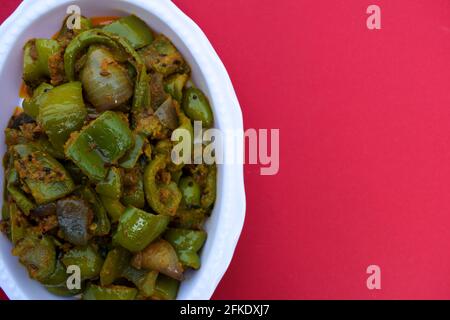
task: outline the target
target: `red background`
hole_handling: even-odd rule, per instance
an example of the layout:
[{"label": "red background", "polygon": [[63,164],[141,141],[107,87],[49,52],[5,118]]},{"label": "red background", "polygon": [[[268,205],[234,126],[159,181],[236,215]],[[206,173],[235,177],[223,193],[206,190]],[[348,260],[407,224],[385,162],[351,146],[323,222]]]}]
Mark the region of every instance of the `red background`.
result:
[{"label": "red background", "polygon": [[[202,27],[227,67],[241,104],[246,128],[280,128],[280,173],[275,176],[259,176],[259,166],[245,166],[248,211],[245,226],[232,263],[215,294],[215,299],[406,298],[450,298],[450,3],[446,0],[382,0],[225,0],[173,0],[176,4]],[[366,27],[366,7],[374,3],[382,8],[382,31],[369,31]],[[382,273],[382,290],[370,292],[366,286],[366,267],[372,264],[380,265]],[[5,19],[20,1],[2,0],[0,19]]]}]

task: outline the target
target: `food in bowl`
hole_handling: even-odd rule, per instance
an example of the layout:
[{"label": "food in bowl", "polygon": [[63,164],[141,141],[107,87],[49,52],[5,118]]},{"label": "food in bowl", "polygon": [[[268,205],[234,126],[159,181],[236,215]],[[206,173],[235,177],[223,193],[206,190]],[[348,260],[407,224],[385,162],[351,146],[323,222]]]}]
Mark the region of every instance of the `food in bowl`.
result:
[{"label": "food in bowl", "polygon": [[[13,244],[12,252],[26,268],[30,277],[40,282],[52,293],[63,296],[80,296],[84,299],[175,299],[186,269],[200,269],[199,252],[208,237],[202,226],[214,207],[216,192],[216,165],[172,162],[172,150],[175,144],[170,138],[173,130],[184,129],[193,138],[193,121],[200,121],[204,127],[213,127],[214,119],[208,99],[190,80],[190,67],[172,42],[162,34],[156,34],[137,16],[131,15],[123,18],[93,19],[81,17],[77,28],[71,28],[66,18],[59,32],[51,39],[31,39],[24,45],[23,74],[25,97],[22,107],[16,109],[5,131],[7,150],[4,160],[5,184],[1,229]],[[77,288],[67,287],[78,269],[82,284]]]}]

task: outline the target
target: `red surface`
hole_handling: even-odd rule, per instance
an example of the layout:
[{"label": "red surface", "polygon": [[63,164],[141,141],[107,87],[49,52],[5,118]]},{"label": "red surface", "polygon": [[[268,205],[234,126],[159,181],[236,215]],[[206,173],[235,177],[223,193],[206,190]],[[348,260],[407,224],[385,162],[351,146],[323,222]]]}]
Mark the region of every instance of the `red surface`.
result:
[{"label": "red surface", "polygon": [[[246,128],[279,128],[281,132],[281,169],[277,176],[259,176],[259,166],[246,166],[247,219],[233,262],[214,295],[215,299],[387,298],[450,298],[450,11],[450,3],[446,0],[423,1],[305,0],[195,0],[173,0],[203,28],[227,67],[241,103]],[[374,2],[382,8],[382,31],[369,31],[366,27],[366,8]],[[366,286],[366,267],[371,264],[380,265],[382,272],[382,290],[370,292]],[[1,18],[7,16],[16,1],[2,0]]]}]

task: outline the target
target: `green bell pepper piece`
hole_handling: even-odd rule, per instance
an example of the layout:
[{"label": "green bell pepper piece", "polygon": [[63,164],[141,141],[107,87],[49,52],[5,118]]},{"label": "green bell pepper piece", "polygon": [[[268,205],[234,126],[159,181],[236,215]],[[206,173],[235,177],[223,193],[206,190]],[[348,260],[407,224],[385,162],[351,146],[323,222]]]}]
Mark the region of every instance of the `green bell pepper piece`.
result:
[{"label": "green bell pepper piece", "polygon": [[180,103],[182,102],[183,94],[183,90],[189,78],[190,77],[186,74],[176,74],[171,76],[165,80],[164,88],[166,92],[170,94],[176,101]]},{"label": "green bell pepper piece", "polygon": [[24,238],[16,244],[12,251],[13,255],[18,256],[20,261],[27,269],[30,277],[39,281],[42,281],[49,277],[54,272],[56,265],[56,252],[54,244],[50,236],[40,235],[33,232],[29,233]]},{"label": "green bell pepper piece", "polygon": [[159,183],[157,180],[157,176],[158,172],[166,168],[169,158],[166,156],[158,153],[153,160],[146,167],[144,175],[144,187],[147,201],[154,211],[160,214],[163,214],[171,216],[175,215],[182,198],[182,195],[175,182],[170,182],[167,184]]},{"label": "green bell pepper piece", "polygon": [[153,42],[148,46],[140,50],[139,52],[143,58],[145,63],[148,70],[152,69],[157,72],[167,76],[177,72],[182,73],[187,73],[188,67],[180,53],[168,38],[163,35],[159,34],[155,38]]},{"label": "green bell pepper piece", "polygon": [[143,179],[142,172],[141,174],[140,168],[136,167],[131,170],[125,172],[125,175],[128,175],[127,179],[131,180],[132,184],[126,183],[124,189],[123,196],[121,202],[126,206],[130,206],[135,207],[140,209],[144,208],[145,204],[144,184]]},{"label": "green bell pepper piece", "polygon": [[94,212],[94,222],[90,225],[90,230],[93,235],[100,236],[107,235],[110,231],[111,225],[108,216],[107,212],[101,201],[97,195],[90,187],[86,186],[80,190],[82,196],[91,206]]},{"label": "green bell pepper piece", "polygon": [[162,274],[159,274],[157,280],[156,279],[155,291],[154,295],[152,297],[153,299],[164,300],[175,300],[177,296],[180,283],[180,282],[172,278]]},{"label": "green bell pepper piece", "polygon": [[201,204],[202,208],[209,209],[214,203],[216,199],[216,187],[217,181],[216,183],[217,175],[217,169],[216,165],[212,165],[207,167],[209,168],[206,178],[205,184],[202,191]]},{"label": "green bell pepper piece", "polygon": [[207,236],[206,232],[202,231],[198,231],[182,229],[169,228],[164,235],[164,239],[166,239],[175,249],[179,258],[181,263],[185,266],[190,267],[194,269],[200,269],[200,259],[197,252],[201,249],[205,242]]},{"label": "green bell pepper piece", "polygon": [[182,106],[184,111],[188,117],[194,121],[201,121],[204,127],[209,128],[213,126],[214,119],[210,104],[207,98],[202,91],[196,88],[191,87],[186,90],[184,97]]},{"label": "green bell pepper piece", "polygon": [[122,192],[122,181],[120,169],[115,167],[111,167],[108,174],[104,180],[99,182],[96,187],[96,192],[100,195],[106,196],[110,198],[116,199],[120,199]]},{"label": "green bell pepper piece", "polygon": [[26,43],[24,48],[23,69],[23,80],[29,85],[33,87],[34,86],[44,79],[50,76],[50,73],[48,61],[50,56],[54,54],[60,49],[60,45],[56,40],[48,39],[32,39]]},{"label": "green bell pepper piece", "polygon": [[99,195],[104,207],[106,210],[112,222],[117,222],[125,211],[126,207],[117,199],[111,198],[103,195]]},{"label": "green bell pepper piece", "polygon": [[117,20],[110,24],[103,27],[103,30],[110,32],[124,38],[130,42],[134,49],[138,49],[150,44],[154,40],[153,34],[147,24],[135,15],[130,15]]},{"label": "green bell pepper piece", "polygon": [[27,142],[27,143],[40,150],[48,154],[56,159],[65,159],[64,151],[62,150],[58,150],[52,145],[48,139],[48,138],[42,136],[39,139]]},{"label": "green bell pepper piece", "polygon": [[54,272],[51,274],[46,278],[41,281],[41,283],[47,286],[54,287],[65,287],[68,276],[66,272],[66,268],[63,263],[59,260],[56,261],[56,266]]},{"label": "green bell pepper piece", "polygon": [[154,293],[156,282],[158,275],[158,271],[152,271],[140,270],[135,268],[131,266],[127,266],[122,272],[122,276],[133,283],[138,288],[141,295],[147,298],[152,296]]},{"label": "green bell pepper piece", "polygon": [[82,287],[81,289],[75,289],[69,290],[66,285],[62,286],[45,286],[46,290],[55,295],[63,297],[71,297],[79,294],[83,291]]},{"label": "green bell pepper piece", "polygon": [[9,206],[10,221],[11,235],[11,240],[13,244],[15,244],[26,236],[27,232],[28,223],[23,214],[18,208],[16,204],[14,203],[10,203]]},{"label": "green bell pepper piece", "polygon": [[2,220],[5,221],[10,219],[10,211],[9,204],[5,201],[4,200],[2,207]]},{"label": "green bell pepper piece", "polygon": [[190,177],[182,177],[179,182],[178,184],[180,189],[183,196],[183,200],[184,204],[190,207],[193,206],[199,206],[200,204],[201,194],[201,190],[200,185],[193,179],[195,178],[188,176]]},{"label": "green bell pepper piece", "polygon": [[122,168],[128,169],[132,169],[136,164],[143,152],[143,148],[145,141],[145,137],[139,134],[134,133],[136,134],[132,135],[134,136],[134,144],[133,148],[128,151],[123,158],[120,159],[119,164]]},{"label": "green bell pepper piece", "polygon": [[[90,29],[94,27],[93,26],[91,20],[82,16],[78,17],[80,18],[80,27],[78,30],[77,28],[69,29],[67,25],[67,20],[72,16],[69,16],[65,19],[64,19],[63,23],[57,35],[56,40],[65,43],[63,44],[67,44],[67,40],[68,40],[72,37],[72,33],[76,35],[82,32]],[[67,35],[70,34],[69,36]]]},{"label": "green bell pepper piece", "polygon": [[56,160],[48,154],[37,149],[30,145],[23,144],[12,147],[15,157],[17,166],[21,168],[18,172],[21,178],[26,184],[31,191],[31,193],[38,205],[52,202],[69,194],[75,189],[73,180],[63,166]]},{"label": "green bell pepper piece", "polygon": [[63,264],[67,267],[71,265],[79,266],[82,280],[95,278],[100,274],[102,267],[104,261],[98,252],[91,246],[84,246],[82,247],[76,247],[65,253],[62,259]]},{"label": "green bell pepper piece", "polygon": [[53,86],[47,83],[42,83],[35,89],[31,98],[29,99],[25,99],[22,104],[22,106],[25,112],[33,118],[35,119],[38,117],[39,113],[39,108],[48,91],[54,88],[53,87]]},{"label": "green bell pepper piece", "polygon": [[82,90],[82,86],[80,82],[70,82],[54,88],[47,92],[42,98],[40,102],[39,109],[38,122],[42,125],[52,144],[59,152],[64,152],[64,145],[69,138],[71,133],[82,128],[87,115],[87,110],[84,104]]},{"label": "green bell pepper piece", "polygon": [[32,210],[36,208],[36,205],[30,200],[25,195],[20,189],[14,186],[8,186],[7,189],[11,197],[15,202],[22,212],[23,212],[27,215],[29,215]]},{"label": "green bell pepper piece", "polygon": [[202,229],[203,224],[206,219],[206,214],[205,210],[201,208],[189,209],[184,208],[180,208],[171,222],[171,225],[178,228],[189,229],[194,229],[198,230]]},{"label": "green bell pepper piece", "polygon": [[114,241],[122,246],[132,252],[137,252],[145,248],[150,243],[162,234],[166,228],[169,222],[169,217],[160,215],[154,215],[133,207],[128,207],[127,209],[120,219],[116,234],[114,236]]},{"label": "green bell pepper piece", "polygon": [[107,286],[112,284],[116,280],[121,277],[122,273],[127,266],[131,257],[130,253],[123,248],[117,247],[108,252],[100,273],[100,284],[103,286]]},{"label": "green bell pepper piece", "polygon": [[66,145],[65,154],[70,159],[91,179],[95,181],[99,181],[104,180],[108,172],[107,166],[116,164],[119,159],[132,147],[133,139],[132,133],[127,124],[117,113],[110,111],[105,111],[102,115],[92,122],[78,133],[71,136]]},{"label": "green bell pepper piece", "polygon": [[134,300],[138,292],[138,290],[134,288],[131,288],[123,286],[119,286],[115,285],[113,286],[103,287],[92,284],[91,283],[83,294],[83,300]]}]

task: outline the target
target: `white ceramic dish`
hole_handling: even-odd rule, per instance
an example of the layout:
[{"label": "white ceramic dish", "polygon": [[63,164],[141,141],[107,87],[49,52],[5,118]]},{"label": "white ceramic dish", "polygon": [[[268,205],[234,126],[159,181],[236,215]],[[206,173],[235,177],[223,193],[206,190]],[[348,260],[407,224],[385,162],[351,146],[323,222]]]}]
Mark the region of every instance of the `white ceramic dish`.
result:
[{"label": "white ceramic dish", "polygon": [[[162,32],[170,38],[182,53],[192,68],[193,80],[210,98],[215,116],[215,124],[218,129],[242,131],[243,127],[241,110],[230,80],[222,63],[204,34],[197,25],[168,0],[25,0],[17,9],[0,27],[0,94],[1,98],[0,119],[0,156],[4,155],[6,149],[4,143],[4,129],[15,107],[21,104],[17,94],[21,85],[22,63],[22,47],[28,39],[38,37],[51,37],[58,29],[69,5],[76,4],[81,8],[81,14],[87,16],[107,16],[135,14],[144,20],[157,32]],[[213,213],[206,225],[208,239],[201,253],[202,265],[201,270],[189,272],[179,291],[178,299],[209,299],[229,265],[245,220],[245,196],[242,164],[219,164],[217,199]],[[25,269],[11,253],[11,244],[4,235],[0,235],[0,286],[11,299],[59,299],[49,293],[37,282],[30,279]],[[243,151],[243,141],[240,137],[233,149],[232,136],[224,136],[224,154],[231,153],[241,155]],[[2,167],[0,174],[0,189],[3,190],[4,172]]]}]

